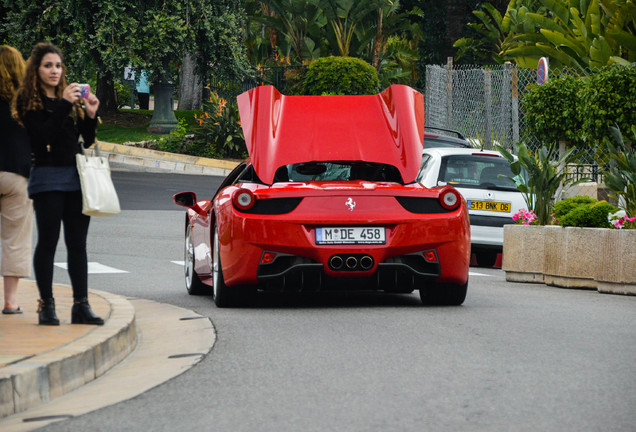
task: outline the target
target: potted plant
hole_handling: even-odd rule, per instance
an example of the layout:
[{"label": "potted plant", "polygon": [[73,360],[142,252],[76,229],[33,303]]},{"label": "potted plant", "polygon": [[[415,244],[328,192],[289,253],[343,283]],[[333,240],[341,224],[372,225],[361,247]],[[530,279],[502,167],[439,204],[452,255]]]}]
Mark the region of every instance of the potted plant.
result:
[{"label": "potted plant", "polygon": [[549,147],[543,147],[533,152],[529,151],[524,143],[517,143],[517,157],[516,161],[511,152],[499,145],[495,146],[511,164],[511,170],[514,175],[511,179],[523,195],[529,210],[532,215],[532,220],[524,219],[513,225],[505,225],[504,230],[504,242],[502,268],[506,273],[506,280],[511,281],[544,283],[545,231],[543,227],[552,223],[551,209],[553,204],[554,197],[558,190],[565,185],[579,183],[568,178],[566,167],[578,154],[573,147],[557,158],[555,146]]},{"label": "potted plant", "polygon": [[[583,196],[571,197],[553,204],[547,199],[527,200],[529,206],[534,205],[532,210],[525,210],[514,216],[517,224],[504,227],[504,250],[502,267],[508,281],[523,282],[541,282],[558,287],[596,289],[600,292],[636,295],[636,193],[636,154],[630,142],[625,142],[616,128],[613,132],[614,142],[607,142],[606,160],[601,165],[610,167],[604,172],[606,185],[612,193],[611,197],[619,204],[618,208],[606,202]],[[555,159],[551,162],[545,159],[545,152],[539,151],[531,158],[526,157],[524,146],[520,146],[519,165],[512,170],[514,174],[519,174],[522,169],[530,173],[528,180],[518,175],[513,179],[525,196],[554,192],[549,180],[558,178],[560,161]],[[536,210],[548,216],[547,223],[541,224]],[[541,177],[536,165],[541,164],[548,173]],[[636,126],[631,132],[636,139]]]}]

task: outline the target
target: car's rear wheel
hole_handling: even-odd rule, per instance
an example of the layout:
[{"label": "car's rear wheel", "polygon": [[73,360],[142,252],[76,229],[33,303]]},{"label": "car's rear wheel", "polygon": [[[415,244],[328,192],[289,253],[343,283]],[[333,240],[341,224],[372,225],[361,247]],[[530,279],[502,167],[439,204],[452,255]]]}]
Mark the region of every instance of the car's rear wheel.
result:
[{"label": "car's rear wheel", "polygon": [[218,229],[215,223],[214,230],[213,257],[213,299],[217,307],[232,307],[236,306],[240,303],[241,299],[240,297],[244,290],[239,287],[229,287],[225,284],[221,262]]},{"label": "car's rear wheel", "polygon": [[498,252],[492,251],[482,251],[475,253],[477,264],[481,267],[493,267],[497,259]]},{"label": "car's rear wheel", "polygon": [[189,295],[201,295],[209,293],[209,287],[202,283],[194,269],[195,258],[194,251],[194,247],[192,237],[192,232],[190,223],[187,223],[184,245],[184,272],[186,289]]},{"label": "car's rear wheel", "polygon": [[428,305],[450,305],[457,306],[462,304],[466,298],[468,282],[464,284],[432,283],[420,289],[420,297],[423,304]]}]

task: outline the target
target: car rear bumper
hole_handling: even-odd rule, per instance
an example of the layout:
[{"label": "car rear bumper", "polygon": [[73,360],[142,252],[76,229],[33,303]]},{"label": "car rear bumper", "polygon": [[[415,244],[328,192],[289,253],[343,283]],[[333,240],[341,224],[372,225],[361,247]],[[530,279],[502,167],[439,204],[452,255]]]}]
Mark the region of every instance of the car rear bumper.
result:
[{"label": "car rear bumper", "polygon": [[[330,270],[334,267],[332,263],[333,257],[343,258],[340,273],[336,271],[331,276],[326,275],[324,264],[305,258],[286,254],[278,255],[273,262],[265,264],[259,264],[257,277],[260,285],[264,290],[285,291],[317,291],[327,289],[369,289],[396,292],[411,292],[415,289],[422,287],[428,281],[432,281],[440,277],[441,271],[439,262],[428,262],[422,254],[415,253],[389,258],[383,262],[377,264],[376,270],[370,275],[360,275],[355,278],[345,276],[346,274],[359,273],[359,262],[366,258],[371,266],[372,258],[369,254],[356,254],[346,253],[332,256],[327,265]],[[348,265],[354,260],[358,266]]]},{"label": "car rear bumper", "polygon": [[[329,225],[335,226],[342,225],[344,221],[315,224],[310,224],[281,219],[242,217],[233,218],[224,228],[220,238],[221,252],[225,281],[228,286],[262,284],[287,289],[291,286],[297,286],[301,289],[323,288],[328,281],[345,280],[353,288],[361,281],[389,286],[388,282],[398,280],[400,285],[414,286],[426,280],[462,284],[467,281],[470,256],[469,225],[464,213],[460,211],[452,216],[410,215],[397,223],[387,224],[377,223],[373,226],[386,226],[386,245],[315,245],[315,227]],[[348,268],[344,265],[340,270],[329,261],[335,256],[340,256],[345,260],[349,257],[369,257],[373,263],[369,266]],[[436,263],[426,262],[421,253],[433,250],[438,258]],[[274,262],[266,264],[261,263],[265,251],[277,254]]]}]

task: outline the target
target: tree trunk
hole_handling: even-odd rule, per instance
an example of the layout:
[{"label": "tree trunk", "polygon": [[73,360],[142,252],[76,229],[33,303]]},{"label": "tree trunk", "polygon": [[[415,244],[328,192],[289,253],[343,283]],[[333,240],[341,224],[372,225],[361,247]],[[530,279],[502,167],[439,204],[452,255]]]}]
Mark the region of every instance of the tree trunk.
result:
[{"label": "tree trunk", "polygon": [[196,54],[192,54],[187,52],[184,55],[180,76],[178,91],[179,98],[177,110],[196,110],[201,109],[202,93],[202,86],[200,82],[199,77],[196,73]]},{"label": "tree trunk", "polygon": [[98,72],[97,83],[96,95],[100,102],[100,111],[105,112],[116,112],[118,107],[118,102],[113,80],[112,73],[102,70]]},{"label": "tree trunk", "polygon": [[[268,28],[269,39],[272,52],[272,56],[278,52],[277,41],[277,31],[272,28]],[[273,17],[276,16],[276,12],[263,2],[261,2],[262,11],[265,16]]]},{"label": "tree trunk", "polygon": [[379,61],[380,53],[382,48],[383,36],[383,21],[382,10],[380,7],[377,12],[376,36],[374,44],[373,53],[373,65],[376,69],[379,69]]}]

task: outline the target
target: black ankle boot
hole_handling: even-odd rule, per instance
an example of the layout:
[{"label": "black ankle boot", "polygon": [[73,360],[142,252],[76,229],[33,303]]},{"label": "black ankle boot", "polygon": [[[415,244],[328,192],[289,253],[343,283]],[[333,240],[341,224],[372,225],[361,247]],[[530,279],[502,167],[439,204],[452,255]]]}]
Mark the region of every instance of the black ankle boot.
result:
[{"label": "black ankle boot", "polygon": [[48,298],[46,299],[39,299],[38,304],[38,312],[39,324],[42,325],[58,326],[60,323],[55,310],[55,305],[54,298]]},{"label": "black ankle boot", "polygon": [[72,309],[72,317],[71,324],[83,324],[102,325],[104,324],[104,320],[94,314],[90,306],[86,297],[79,299],[75,299]]}]

